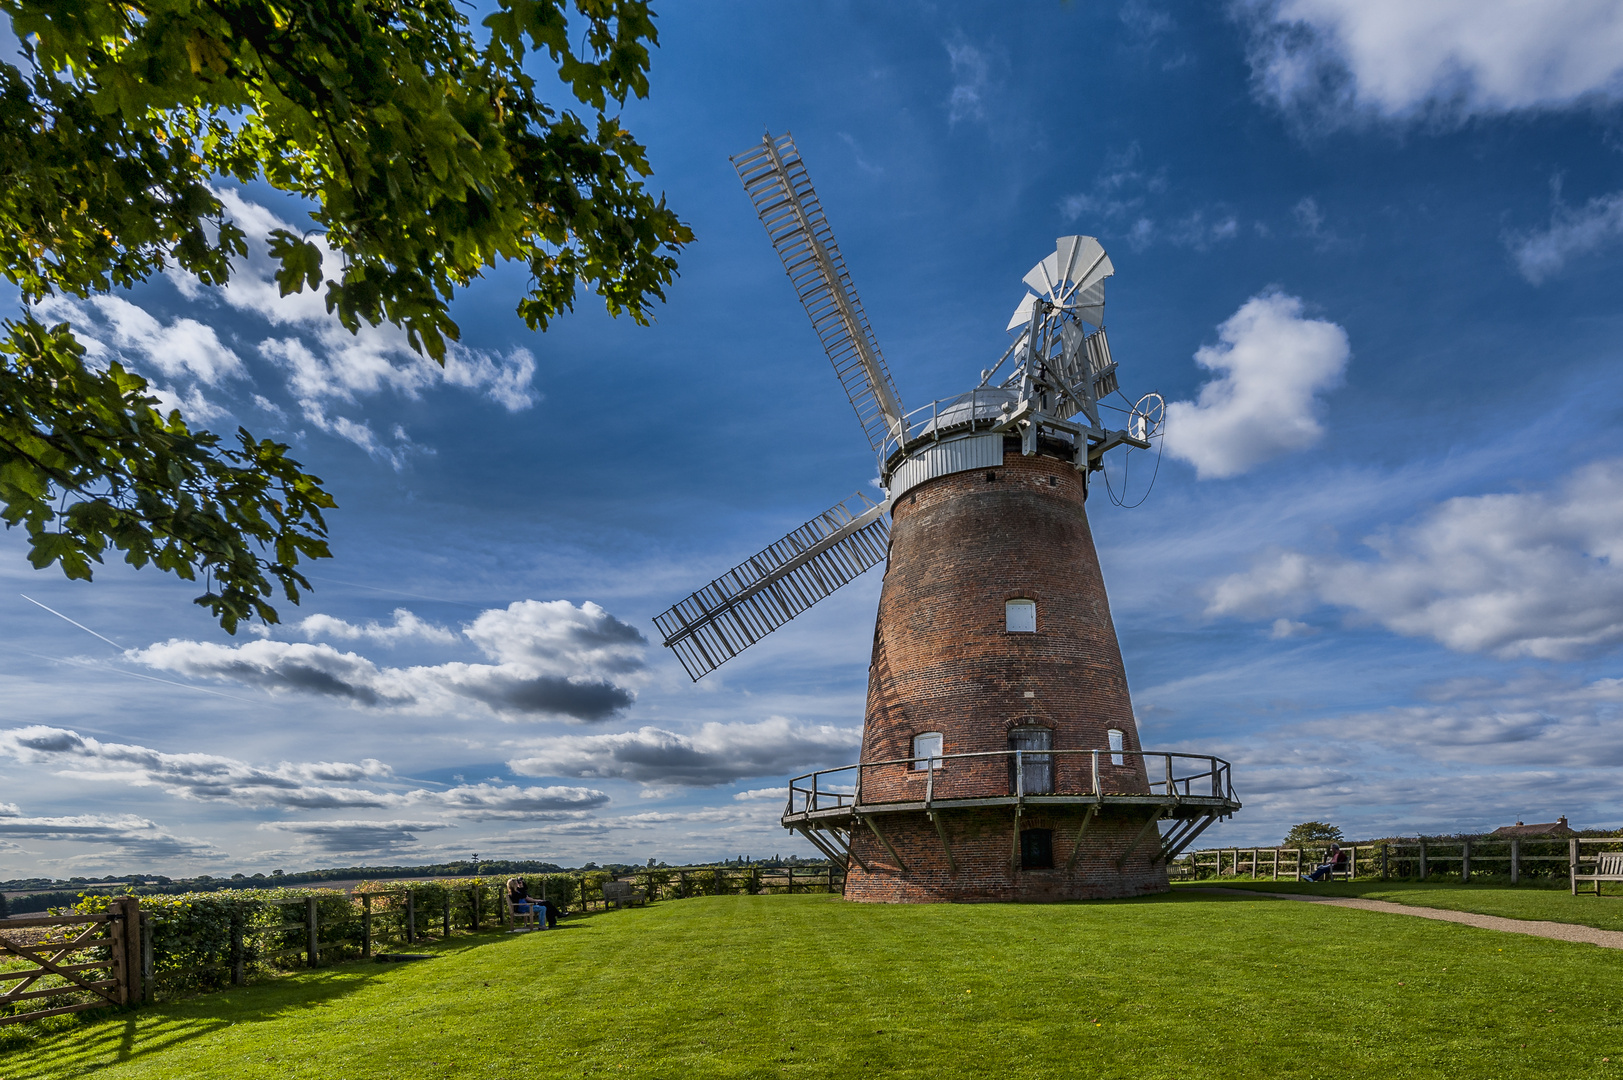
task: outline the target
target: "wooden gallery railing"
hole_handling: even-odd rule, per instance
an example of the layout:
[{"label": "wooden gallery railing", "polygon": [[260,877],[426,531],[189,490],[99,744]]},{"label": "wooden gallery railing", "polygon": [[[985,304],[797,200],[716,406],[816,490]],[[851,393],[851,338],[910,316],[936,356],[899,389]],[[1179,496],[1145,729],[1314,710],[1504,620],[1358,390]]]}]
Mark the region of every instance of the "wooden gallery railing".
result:
[{"label": "wooden gallery railing", "polygon": [[[1507,865],[1510,884],[1519,884],[1525,863],[1566,863],[1569,875],[1576,876],[1582,865],[1596,860],[1606,844],[1613,850],[1623,849],[1623,840],[1615,837],[1582,837],[1566,839],[1515,838],[1500,840],[1481,838],[1343,845],[1342,850],[1349,855],[1347,877],[1357,877],[1361,873],[1387,880],[1393,877],[1427,880],[1435,870],[1447,872],[1456,867],[1462,882],[1470,881],[1473,869],[1482,869],[1488,864]],[[1190,854],[1187,864],[1192,876],[1243,877],[1295,878],[1322,865],[1327,847],[1300,848],[1207,849]],[[1568,849],[1562,854],[1529,854],[1523,849],[1547,850],[1560,844]]]}]

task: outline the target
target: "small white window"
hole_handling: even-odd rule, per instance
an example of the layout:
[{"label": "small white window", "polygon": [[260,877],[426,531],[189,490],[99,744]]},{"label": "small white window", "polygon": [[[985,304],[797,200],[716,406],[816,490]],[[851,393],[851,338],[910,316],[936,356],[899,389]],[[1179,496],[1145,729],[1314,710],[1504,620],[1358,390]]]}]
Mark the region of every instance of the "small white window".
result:
[{"label": "small white window", "polygon": [[943,738],[941,733],[930,732],[916,735],[912,743],[913,750],[911,768],[915,770],[938,769],[942,768]]},{"label": "small white window", "polygon": [[1029,599],[1013,599],[1006,602],[1006,631],[1012,633],[1036,633],[1036,602]]},{"label": "small white window", "polygon": [[1124,750],[1124,733],[1120,730],[1110,728],[1107,732],[1108,746],[1112,752],[1111,763],[1115,765],[1124,765],[1124,756],[1120,751]]}]

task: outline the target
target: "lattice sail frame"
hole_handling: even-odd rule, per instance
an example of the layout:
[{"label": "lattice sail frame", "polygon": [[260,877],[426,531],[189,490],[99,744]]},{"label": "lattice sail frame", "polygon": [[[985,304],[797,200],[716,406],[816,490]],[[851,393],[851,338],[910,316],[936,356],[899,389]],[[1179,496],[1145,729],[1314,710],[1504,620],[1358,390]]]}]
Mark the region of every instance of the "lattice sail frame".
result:
[{"label": "lattice sail frame", "polygon": [[816,517],[653,619],[664,638],[663,645],[673,650],[694,682],[888,557],[889,530],[884,503],[874,503],[859,493]]},{"label": "lattice sail frame", "polygon": [[899,427],[905,412],[801,156],[790,134],[779,136],[764,135],[759,147],[731,159],[772,242],[875,452],[881,452],[886,435]]}]

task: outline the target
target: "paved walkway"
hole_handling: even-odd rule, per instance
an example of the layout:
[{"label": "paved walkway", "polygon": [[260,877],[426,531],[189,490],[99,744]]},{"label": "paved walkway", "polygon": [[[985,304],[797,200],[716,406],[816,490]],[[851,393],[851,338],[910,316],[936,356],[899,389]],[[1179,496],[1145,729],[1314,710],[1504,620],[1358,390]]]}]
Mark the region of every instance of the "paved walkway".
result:
[{"label": "paved walkway", "polygon": [[1268,892],[1217,887],[1197,887],[1187,890],[1218,894],[1297,901],[1453,922],[1488,929],[1565,941],[1591,944],[1611,949],[1623,949],[1623,931],[1613,931],[1566,923],[1516,919],[1473,913],[1415,906],[1377,900]]}]

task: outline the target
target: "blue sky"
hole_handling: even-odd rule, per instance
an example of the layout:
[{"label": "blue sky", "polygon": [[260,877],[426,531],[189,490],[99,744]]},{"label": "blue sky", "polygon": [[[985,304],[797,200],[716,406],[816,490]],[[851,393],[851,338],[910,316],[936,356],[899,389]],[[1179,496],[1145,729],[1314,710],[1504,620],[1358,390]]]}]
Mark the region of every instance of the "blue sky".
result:
[{"label": "blue sky", "polygon": [[[1128,395],[1157,391],[1173,404],[1155,488],[1137,509],[1115,507],[1098,484],[1089,505],[1145,745],[1228,756],[1246,809],[1206,835],[1215,843],[1274,843],[1297,820],[1332,820],[1352,835],[1484,828],[1567,815],[1576,826],[1620,825],[1623,478],[1619,296],[1623,294],[1623,16],[1604,5],[1551,3],[1527,26],[1509,2],[1290,1],[1197,6],[1129,4],[935,5],[667,5],[648,97],[624,113],[650,150],[655,182],[698,235],[654,327],[612,321],[590,304],[536,336],[511,313],[522,279],[502,269],[458,300],[464,344],[445,373],[414,360],[392,330],[349,338],[310,296],[281,301],[252,257],[225,294],[171,279],[70,311],[102,349],[148,374],[200,424],[277,435],[338,494],[332,560],[311,568],[317,593],[268,632],[225,636],[191,600],[194,586],[109,564],[91,585],[28,569],[19,535],[0,534],[0,877],[145,869],[189,873],[489,855],[581,862],[812,853],[776,826],[788,775],[854,759],[880,574],[872,572],[695,686],[653,637],[653,614],[874,478],[872,456],[727,159],[771,131],[795,134],[907,406],[964,391],[1001,351],[1023,273],[1067,233],[1098,235],[1115,262],[1106,317]],[[250,187],[228,197],[251,236],[302,212],[274,191]],[[1111,460],[1111,482],[1140,496],[1154,459]]]}]

